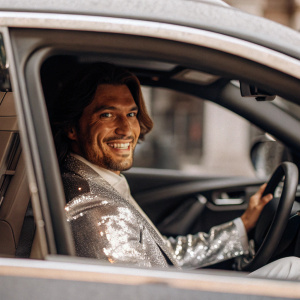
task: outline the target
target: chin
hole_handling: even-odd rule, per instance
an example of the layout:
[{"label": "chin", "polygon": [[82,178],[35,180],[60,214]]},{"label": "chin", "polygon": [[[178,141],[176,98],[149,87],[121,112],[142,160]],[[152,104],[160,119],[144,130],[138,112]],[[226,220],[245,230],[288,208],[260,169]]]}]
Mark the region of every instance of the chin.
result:
[{"label": "chin", "polygon": [[131,159],[126,159],[128,160],[118,161],[112,161],[114,160],[107,161],[106,166],[107,169],[114,171],[125,171],[131,168],[133,164],[133,160]]},{"label": "chin", "polygon": [[118,170],[121,171],[125,171],[131,168],[133,163],[131,162],[133,161],[119,164],[119,166]]}]

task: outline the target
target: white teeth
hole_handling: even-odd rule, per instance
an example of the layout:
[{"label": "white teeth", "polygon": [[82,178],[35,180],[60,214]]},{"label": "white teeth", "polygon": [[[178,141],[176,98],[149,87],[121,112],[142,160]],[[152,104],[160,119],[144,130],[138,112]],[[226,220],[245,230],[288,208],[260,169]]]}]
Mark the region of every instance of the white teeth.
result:
[{"label": "white teeth", "polygon": [[130,144],[131,143],[115,143],[113,144],[108,144],[110,147],[120,149],[128,149]]}]

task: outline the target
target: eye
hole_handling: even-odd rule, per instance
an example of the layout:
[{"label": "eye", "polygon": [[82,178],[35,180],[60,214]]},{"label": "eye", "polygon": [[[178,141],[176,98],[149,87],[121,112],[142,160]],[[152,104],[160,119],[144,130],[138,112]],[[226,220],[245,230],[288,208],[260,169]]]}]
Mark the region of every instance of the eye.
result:
[{"label": "eye", "polygon": [[112,116],[112,114],[110,113],[102,113],[100,116],[100,118],[111,118]]},{"label": "eye", "polygon": [[137,112],[132,112],[127,115],[129,117],[136,117],[137,116]]}]

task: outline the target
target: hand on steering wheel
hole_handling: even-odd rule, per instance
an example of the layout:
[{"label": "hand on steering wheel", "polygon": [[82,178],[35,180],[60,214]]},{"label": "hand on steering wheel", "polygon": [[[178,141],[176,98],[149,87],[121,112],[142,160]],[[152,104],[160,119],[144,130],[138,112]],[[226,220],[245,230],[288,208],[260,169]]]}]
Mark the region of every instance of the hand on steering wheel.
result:
[{"label": "hand on steering wheel", "polygon": [[[284,162],[276,169],[268,183],[262,195],[262,199],[269,194],[273,194],[276,188],[284,177],[284,184],[283,188],[277,209],[270,226],[256,254],[253,258],[242,257],[238,263],[238,269],[245,271],[253,271],[261,267],[267,263],[276,249],[280,241],[288,221],[294,201],[298,183],[298,169],[295,164],[288,162]],[[265,215],[263,210],[256,225],[254,237],[259,235],[260,231],[264,231],[262,227],[263,227]]]},{"label": "hand on steering wheel", "polygon": [[265,205],[273,198],[273,195],[270,193],[264,196],[264,192],[267,185],[265,182],[254,195],[250,198],[248,207],[244,213],[241,217],[241,218],[248,234],[250,230],[254,228]]}]

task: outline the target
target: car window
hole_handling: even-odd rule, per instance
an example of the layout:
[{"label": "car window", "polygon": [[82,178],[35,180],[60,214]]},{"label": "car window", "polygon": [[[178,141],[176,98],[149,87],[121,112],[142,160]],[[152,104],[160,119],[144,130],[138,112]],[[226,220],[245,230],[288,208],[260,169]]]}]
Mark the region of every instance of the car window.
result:
[{"label": "car window", "polygon": [[137,146],[135,156],[135,167],[141,167],[163,169],[173,169],[187,171],[195,174],[229,176],[235,175],[256,176],[251,162],[250,151],[252,140],[258,133],[257,129],[244,119],[228,110],[214,103],[207,101],[178,92],[165,89],[144,87],[143,94],[148,104],[148,109],[154,121],[154,129],[146,138],[146,139]]}]

